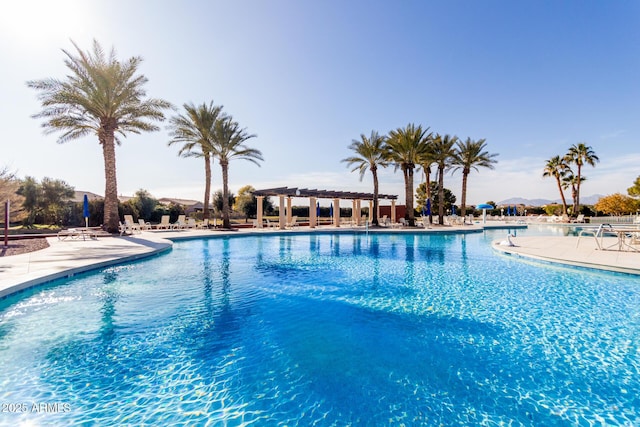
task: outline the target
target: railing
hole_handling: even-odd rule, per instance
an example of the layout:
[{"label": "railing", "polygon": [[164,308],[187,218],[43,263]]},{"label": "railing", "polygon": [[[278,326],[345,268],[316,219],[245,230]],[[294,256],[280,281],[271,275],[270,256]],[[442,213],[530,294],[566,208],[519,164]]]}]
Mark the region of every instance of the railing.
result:
[{"label": "railing", "polygon": [[[614,225],[607,223],[603,223],[597,226],[589,226],[581,227],[576,244],[576,248],[578,247],[580,240],[583,236],[590,236],[594,238],[598,250],[609,250],[615,248],[619,251],[628,251],[639,252],[640,250],[634,246],[640,243],[640,229],[636,228],[632,228],[632,224],[626,222],[623,226],[619,223]],[[604,241],[605,235],[616,238],[615,243],[608,242],[608,246],[605,246]]]},{"label": "railing", "polygon": [[623,216],[595,216],[589,217],[589,222],[593,224],[632,224],[636,223],[636,224],[640,222],[640,215],[627,215]]}]

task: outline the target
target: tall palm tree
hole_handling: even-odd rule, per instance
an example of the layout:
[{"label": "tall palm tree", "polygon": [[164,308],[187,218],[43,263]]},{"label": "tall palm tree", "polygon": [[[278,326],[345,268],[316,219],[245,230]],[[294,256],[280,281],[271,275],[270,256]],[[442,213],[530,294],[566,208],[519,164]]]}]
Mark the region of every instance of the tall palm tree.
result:
[{"label": "tall palm tree", "polygon": [[222,169],[223,191],[223,228],[231,228],[229,217],[230,212],[228,182],[228,173],[229,161],[235,158],[248,160],[260,166],[259,161],[263,161],[262,153],[259,150],[247,147],[244,143],[248,140],[258,135],[250,134],[229,116],[225,116],[217,120],[214,127],[214,133],[213,144],[211,148],[211,154],[218,158]]},{"label": "tall palm tree", "polygon": [[437,165],[438,171],[438,208],[439,224],[444,224],[444,207],[445,203],[444,196],[444,173],[452,164],[455,154],[455,144],[459,141],[456,136],[445,135],[443,136],[437,135],[431,146],[431,151],[434,161]]},{"label": "tall palm tree", "polygon": [[543,173],[543,177],[554,177],[555,179],[560,193],[563,206],[563,214],[567,216],[567,205],[563,190],[563,186],[562,181],[565,176],[570,170],[570,168],[566,161],[566,158],[558,156],[555,156],[548,160],[547,161]]},{"label": "tall palm tree", "polygon": [[138,134],[144,131],[156,131],[160,128],[147,120],[164,121],[163,110],[172,106],[169,102],[159,99],[146,99],[146,93],[142,86],[148,81],[145,76],[137,74],[142,57],[132,57],[125,61],[118,60],[114,48],[107,56],[99,43],[94,40],[92,51],[83,51],[72,41],[76,54],[63,50],[66,56],[65,63],[71,72],[64,80],[52,79],[36,80],[27,82],[27,86],[39,91],[38,98],[42,104],[43,110],[32,117],[46,119],[43,125],[46,134],[63,131],[57,142],[62,143],[89,135],[96,135],[103,150],[105,182],[104,217],[104,228],[110,232],[117,232],[119,223],[117,189],[115,145],[121,143],[117,135],[125,136],[128,132]]},{"label": "tall palm tree", "polygon": [[574,164],[577,166],[576,183],[576,191],[575,204],[573,212],[574,215],[579,214],[580,189],[582,180],[581,170],[583,165],[587,164],[595,167],[595,163],[599,162],[599,158],[592,149],[592,147],[588,146],[583,142],[577,144],[573,144],[569,149],[565,157],[569,164]]},{"label": "tall palm tree", "polygon": [[562,181],[562,185],[563,189],[571,188],[571,191],[573,203],[573,210],[572,214],[576,216],[576,210],[578,195],[578,190],[580,183],[585,181],[587,177],[580,177],[578,180],[578,176],[574,174],[572,170],[568,169],[567,173],[563,176]]},{"label": "tall palm tree", "polygon": [[472,169],[478,171],[478,167],[482,167],[490,169],[494,169],[494,164],[498,162],[495,159],[499,154],[490,154],[488,151],[484,151],[486,147],[486,139],[481,139],[475,142],[469,138],[464,142],[458,141],[456,150],[452,159],[453,171],[462,169],[462,184],[461,207],[461,213],[463,217],[466,215],[466,200],[468,176]]},{"label": "tall palm tree", "polygon": [[422,129],[421,125],[408,124],[405,128],[400,128],[390,131],[387,141],[388,153],[388,160],[396,165],[396,169],[400,168],[403,173],[405,185],[405,193],[406,209],[405,218],[412,227],[415,223],[415,218],[413,200],[413,178],[415,166],[420,164],[428,149],[428,143],[431,139],[432,134],[428,128]]},{"label": "tall palm tree", "polygon": [[214,143],[215,125],[217,120],[222,117],[222,106],[215,106],[212,101],[208,106],[206,103],[196,107],[193,103],[183,105],[187,115],[179,115],[171,118],[169,127],[171,139],[168,144],[184,143],[177,154],[183,157],[199,157],[204,159],[205,175],[204,209],[203,214],[203,219],[209,219],[209,204],[211,189],[211,159],[212,147]]},{"label": "tall palm tree", "polygon": [[368,168],[371,172],[373,177],[373,184],[374,188],[373,195],[373,225],[378,225],[378,196],[379,192],[378,171],[378,167],[387,167],[389,163],[387,159],[387,151],[385,143],[387,137],[379,135],[376,131],[372,131],[369,139],[363,134],[360,135],[360,140],[352,140],[351,144],[348,148],[354,151],[355,155],[343,159],[342,162],[348,163],[348,166],[353,166],[352,173],[358,169],[361,182]]},{"label": "tall palm tree", "polygon": [[[431,167],[434,162],[433,155],[431,151],[432,147],[432,140],[430,139],[428,144],[428,148],[421,158],[420,163],[422,169],[425,175],[425,185],[426,199],[431,202],[432,201],[431,186],[431,174],[432,172]],[[429,223],[432,224],[432,212],[430,209],[429,214]]]}]

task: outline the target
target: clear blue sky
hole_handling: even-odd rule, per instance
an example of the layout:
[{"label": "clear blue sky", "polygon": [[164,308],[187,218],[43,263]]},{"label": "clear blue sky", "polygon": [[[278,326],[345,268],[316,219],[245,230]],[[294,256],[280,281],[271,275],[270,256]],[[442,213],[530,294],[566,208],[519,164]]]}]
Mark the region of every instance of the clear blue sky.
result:
[{"label": "clear blue sky", "polygon": [[[166,99],[181,109],[184,102],[216,102],[257,137],[248,144],[262,151],[265,160],[261,168],[240,159],[230,164],[231,191],[248,184],[258,188],[283,186],[372,192],[370,173],[362,182],[340,160],[348,156],[351,140],[376,129],[381,134],[411,122],[430,127],[434,132],[487,140],[489,151],[500,154],[495,170],[481,170],[470,175],[468,202],[477,203],[514,197],[558,199],[554,180],[540,178],[546,159],[564,153],[572,143],[586,142],[601,159],[596,168],[586,167],[582,195],[625,193],[640,171],[640,1],[305,1],[66,1],[60,0],[5,3],[0,18],[0,55],[3,65],[0,89],[2,131],[0,163],[24,176],[61,178],[77,189],[104,194],[103,160],[96,137],[57,145],[57,134],[45,136],[33,114],[41,110],[34,91],[25,87],[26,80],[66,76],[62,49],[72,50],[71,39],[87,50],[95,37],[106,49],[115,47],[119,57],[143,56],[141,71],[150,80],[146,86],[149,96]],[[177,147],[169,147],[165,121],[160,132],[129,136],[117,150],[118,193],[129,196],[142,187],[157,197],[203,198],[204,176],[202,160],[177,158]],[[390,168],[381,174],[381,192],[404,196],[402,174]],[[460,174],[445,177],[445,186],[460,198]],[[220,168],[215,164],[213,189],[221,188]]]}]

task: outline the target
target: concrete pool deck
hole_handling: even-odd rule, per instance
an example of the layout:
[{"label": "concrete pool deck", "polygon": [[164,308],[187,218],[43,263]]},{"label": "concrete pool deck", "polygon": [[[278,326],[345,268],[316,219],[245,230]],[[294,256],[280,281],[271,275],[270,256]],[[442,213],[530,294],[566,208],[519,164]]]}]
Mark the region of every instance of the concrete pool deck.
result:
[{"label": "concrete pool deck", "polygon": [[[0,258],[0,298],[43,283],[111,265],[155,255],[170,250],[174,240],[230,235],[325,232],[354,232],[352,228],[321,227],[313,230],[306,227],[297,227],[293,230],[253,229],[240,229],[236,231],[202,230],[146,231],[132,236],[116,237],[100,237],[96,239],[59,241],[56,237],[48,237],[49,248],[25,254],[10,256]],[[493,248],[497,251],[506,254],[520,256],[542,261],[640,275],[640,252],[609,250],[598,250],[595,239],[566,236],[545,236],[543,237],[513,237],[513,247],[499,245],[500,240],[493,242]],[[450,232],[483,232],[483,226],[477,224],[472,226],[448,227],[426,229],[390,229],[382,228],[368,230],[373,233],[384,232],[394,232],[403,233],[410,232],[427,233]],[[519,226],[506,224],[484,227],[488,228],[515,228]],[[605,247],[615,243],[616,237],[605,238]],[[356,231],[364,232],[362,227]]]}]

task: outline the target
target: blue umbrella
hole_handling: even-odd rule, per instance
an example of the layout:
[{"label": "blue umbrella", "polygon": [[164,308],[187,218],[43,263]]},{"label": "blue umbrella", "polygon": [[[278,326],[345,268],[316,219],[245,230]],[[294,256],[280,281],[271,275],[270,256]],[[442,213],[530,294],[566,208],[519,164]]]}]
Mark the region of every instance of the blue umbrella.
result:
[{"label": "blue umbrella", "polygon": [[88,229],[89,208],[88,196],[85,193],[83,200],[83,215],[85,219],[85,225]]},{"label": "blue umbrella", "polygon": [[455,205],[452,205],[452,215],[456,215],[456,209]]},{"label": "blue umbrella", "polygon": [[513,216],[517,216],[516,206],[514,205],[512,212],[513,212]]},{"label": "blue umbrella", "polygon": [[508,205],[506,215],[509,216],[510,216],[511,212],[510,207],[510,205]]},{"label": "blue umbrella", "polygon": [[426,206],[426,216],[431,215],[431,200],[429,199],[427,199]]},{"label": "blue umbrella", "polygon": [[319,202],[317,202],[316,213],[316,219],[318,226],[320,223],[319,221],[320,217],[320,207]]},{"label": "blue umbrella", "polygon": [[333,203],[331,203],[330,206],[329,215],[332,220],[333,217]]},{"label": "blue umbrella", "polygon": [[494,207],[492,205],[488,204],[480,204],[475,207],[478,209],[482,209],[483,211],[483,224],[487,223],[486,222],[486,210],[489,209],[494,209]]}]

